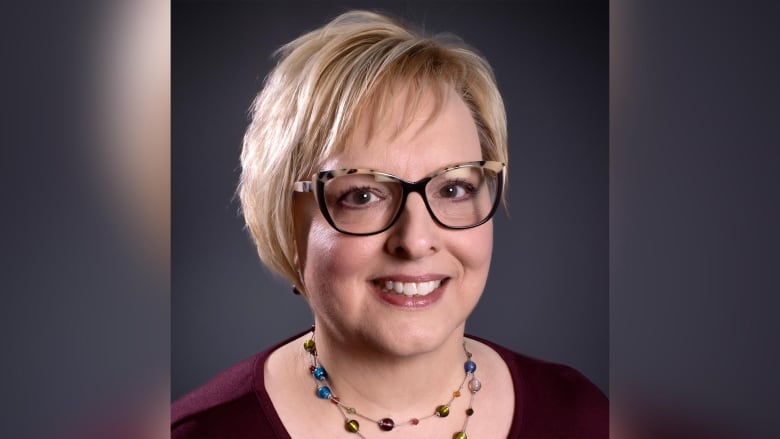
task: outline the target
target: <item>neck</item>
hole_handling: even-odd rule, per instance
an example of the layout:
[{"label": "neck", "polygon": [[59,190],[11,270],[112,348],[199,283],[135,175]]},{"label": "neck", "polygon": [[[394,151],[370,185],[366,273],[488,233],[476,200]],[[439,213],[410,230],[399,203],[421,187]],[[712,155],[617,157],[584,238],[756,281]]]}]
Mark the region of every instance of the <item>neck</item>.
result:
[{"label": "neck", "polygon": [[405,415],[412,417],[430,412],[432,408],[449,400],[464,378],[463,364],[467,359],[463,347],[463,327],[456,331],[440,346],[432,351],[400,355],[389,350],[366,343],[358,343],[335,336],[324,327],[319,326],[315,337],[319,363],[326,369],[333,393],[345,403],[365,413]]}]

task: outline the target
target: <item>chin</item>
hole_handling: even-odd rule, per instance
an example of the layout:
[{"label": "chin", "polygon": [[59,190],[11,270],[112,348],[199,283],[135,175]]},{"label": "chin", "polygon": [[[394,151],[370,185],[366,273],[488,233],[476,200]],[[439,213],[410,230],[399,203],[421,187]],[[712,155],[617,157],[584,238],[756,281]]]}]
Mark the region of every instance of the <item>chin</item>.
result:
[{"label": "chin", "polygon": [[[448,330],[441,324],[431,324],[429,321],[428,324],[417,325],[407,324],[403,324],[402,327],[388,332],[391,336],[384,338],[380,341],[383,349],[400,357],[417,355],[432,352],[445,345],[456,332],[458,328],[462,328],[463,324],[452,326]],[[460,332],[457,337],[461,337]]]}]

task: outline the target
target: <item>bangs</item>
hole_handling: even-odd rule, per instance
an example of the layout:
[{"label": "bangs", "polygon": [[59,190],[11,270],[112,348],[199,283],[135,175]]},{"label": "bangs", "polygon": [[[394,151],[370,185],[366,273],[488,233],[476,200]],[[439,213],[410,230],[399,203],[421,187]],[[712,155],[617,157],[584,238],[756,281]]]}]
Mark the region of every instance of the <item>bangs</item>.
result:
[{"label": "bangs", "polygon": [[[368,126],[368,139],[372,138],[377,127],[386,127],[392,123],[392,137],[398,135],[420,116],[425,118],[424,126],[435,117],[448,97],[450,89],[454,89],[474,112],[473,106],[468,103],[466,89],[468,67],[451,50],[432,40],[420,39],[401,41],[384,39],[364,46],[362,51],[351,45],[322,68],[315,87],[319,90],[330,90],[312,99],[309,121],[311,125],[303,142],[305,148],[312,148],[317,153],[302,175],[310,175],[318,171],[320,166],[331,157],[344,151],[347,141],[354,136],[359,124],[365,122]],[[401,101],[402,107],[401,117],[390,121],[393,107]],[[424,97],[433,104],[432,108],[420,108]]]}]

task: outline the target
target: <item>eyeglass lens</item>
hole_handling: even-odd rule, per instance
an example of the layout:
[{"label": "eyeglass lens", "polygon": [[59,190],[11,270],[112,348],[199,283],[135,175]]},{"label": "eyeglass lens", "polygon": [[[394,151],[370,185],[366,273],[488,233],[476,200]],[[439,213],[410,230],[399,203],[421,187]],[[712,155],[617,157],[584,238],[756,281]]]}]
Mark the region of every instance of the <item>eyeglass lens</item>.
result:
[{"label": "eyeglass lens", "polygon": [[[329,215],[338,228],[349,233],[373,233],[384,229],[391,223],[400,209],[403,198],[403,186],[401,181],[385,174],[363,173],[355,173],[338,176],[326,182],[324,188],[324,199]],[[432,178],[425,186],[425,195],[426,201],[436,220],[448,227],[469,227],[480,223],[486,219],[492,211],[497,198],[498,173],[489,169],[477,166],[465,166],[447,171]]]}]

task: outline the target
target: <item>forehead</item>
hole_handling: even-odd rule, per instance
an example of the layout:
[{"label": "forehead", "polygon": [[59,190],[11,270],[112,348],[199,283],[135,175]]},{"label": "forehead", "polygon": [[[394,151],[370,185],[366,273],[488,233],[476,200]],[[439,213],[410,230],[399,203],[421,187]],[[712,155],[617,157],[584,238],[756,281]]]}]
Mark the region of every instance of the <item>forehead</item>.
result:
[{"label": "forehead", "polygon": [[439,169],[460,163],[481,160],[482,156],[476,125],[468,107],[452,87],[442,87],[440,94],[434,87],[417,92],[412,86],[395,94],[383,104],[377,104],[361,115],[342,149],[327,160],[321,169],[335,169],[360,168],[385,172],[407,178],[420,178]]}]

